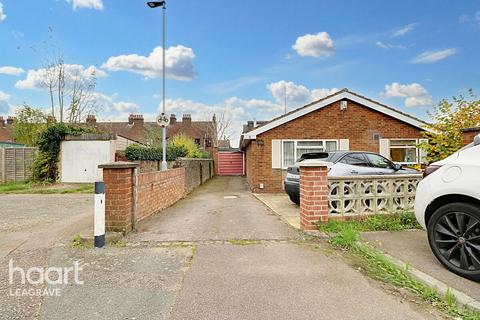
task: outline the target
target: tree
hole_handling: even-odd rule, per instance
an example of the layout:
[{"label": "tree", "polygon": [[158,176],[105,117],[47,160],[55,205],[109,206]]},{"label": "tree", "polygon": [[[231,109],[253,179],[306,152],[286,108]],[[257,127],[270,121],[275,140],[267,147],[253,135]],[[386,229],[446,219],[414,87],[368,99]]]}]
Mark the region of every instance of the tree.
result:
[{"label": "tree", "polygon": [[[44,65],[42,86],[49,91],[51,107],[51,115],[58,118],[59,122],[63,122],[78,123],[83,121],[88,114],[95,113],[97,108],[95,96],[96,80],[96,75],[94,69],[90,71],[79,69],[74,65],[66,65],[62,57],[49,59],[51,60]],[[57,99],[58,107],[55,101]]]},{"label": "tree", "polygon": [[227,109],[223,109],[218,113],[218,117],[216,116],[215,115],[216,124],[215,122],[216,128],[216,135],[215,139],[218,143],[218,140],[226,140],[231,138],[232,132],[231,133],[232,125],[232,119],[231,119],[229,111]]},{"label": "tree", "polygon": [[428,140],[428,143],[422,143],[418,146],[427,152],[427,163],[438,161],[447,157],[460,149],[463,145],[463,138],[461,129],[480,126],[480,101],[471,89],[469,91],[469,97],[468,101],[462,94],[458,97],[453,97],[451,101],[446,99],[442,100],[429,114],[435,122],[427,127],[432,131],[426,131],[421,134]]},{"label": "tree", "polygon": [[42,110],[30,107],[25,103],[16,113],[16,118],[12,126],[13,134],[15,141],[24,144],[28,146],[35,146],[40,135],[48,126],[48,117]]}]

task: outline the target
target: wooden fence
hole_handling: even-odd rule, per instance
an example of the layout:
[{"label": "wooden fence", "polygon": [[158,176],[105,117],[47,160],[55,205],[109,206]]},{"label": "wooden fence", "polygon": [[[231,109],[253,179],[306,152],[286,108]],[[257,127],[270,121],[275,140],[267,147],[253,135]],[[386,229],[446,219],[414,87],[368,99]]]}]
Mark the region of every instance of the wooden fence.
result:
[{"label": "wooden fence", "polygon": [[35,154],[37,153],[38,148],[0,148],[0,183],[23,181],[27,180],[31,178],[31,166],[33,162]]}]

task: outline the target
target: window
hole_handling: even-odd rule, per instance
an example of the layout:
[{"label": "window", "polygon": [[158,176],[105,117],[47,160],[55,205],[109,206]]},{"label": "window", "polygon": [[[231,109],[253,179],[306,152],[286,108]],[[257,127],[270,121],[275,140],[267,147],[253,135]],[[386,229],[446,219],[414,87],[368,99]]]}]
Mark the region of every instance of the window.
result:
[{"label": "window", "polygon": [[195,138],[194,140],[196,145],[200,146],[200,139],[199,138]]},{"label": "window", "polygon": [[368,162],[364,156],[360,153],[350,153],[343,157],[339,162],[342,163],[359,166],[368,167],[370,166]]},{"label": "window", "polygon": [[390,156],[392,161],[399,163],[403,163],[407,164],[412,163],[417,163],[418,159],[419,151],[417,147],[417,139],[403,139],[401,140],[390,140]]},{"label": "window", "polygon": [[283,168],[287,168],[289,166],[294,165],[297,160],[305,153],[320,152],[326,152],[333,151],[337,150],[337,141],[333,140],[284,140],[282,144],[282,164]]},{"label": "window", "polygon": [[366,156],[372,165],[377,168],[389,169],[393,168],[393,164],[387,159],[379,155],[366,153]]}]

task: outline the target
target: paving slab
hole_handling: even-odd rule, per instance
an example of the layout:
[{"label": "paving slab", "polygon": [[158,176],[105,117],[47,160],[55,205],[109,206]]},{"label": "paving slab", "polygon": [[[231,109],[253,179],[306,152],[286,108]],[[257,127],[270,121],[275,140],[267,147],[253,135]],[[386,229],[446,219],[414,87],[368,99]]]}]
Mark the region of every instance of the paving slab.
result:
[{"label": "paving slab", "polygon": [[246,239],[289,239],[302,237],[297,231],[280,221],[279,217],[260,202],[251,194],[244,178],[240,177],[215,177],[180,201],[171,207],[152,217],[140,223],[138,228],[139,232],[128,237],[130,242],[169,241],[190,241],[213,240]]},{"label": "paving slab", "polygon": [[255,197],[261,201],[277,214],[287,223],[296,229],[300,229],[300,206],[292,202],[287,194],[283,193],[275,193],[273,194],[254,194]]},{"label": "paving slab", "polygon": [[366,232],[361,235],[362,239],[368,242],[397,259],[409,264],[415,268],[459,291],[464,293],[480,302],[480,283],[469,280],[456,275],[442,266],[434,256],[429,246],[426,232],[423,230],[408,230],[406,231],[388,232],[384,231],[378,232]]},{"label": "paving slab", "polygon": [[413,308],[411,304],[387,293],[374,282],[346,264],[337,257],[329,257],[321,250],[308,244],[272,243],[239,246],[241,245],[215,244],[199,245],[191,269],[185,278],[184,285],[173,309],[172,319],[340,319],[432,319],[437,318],[426,311]]}]

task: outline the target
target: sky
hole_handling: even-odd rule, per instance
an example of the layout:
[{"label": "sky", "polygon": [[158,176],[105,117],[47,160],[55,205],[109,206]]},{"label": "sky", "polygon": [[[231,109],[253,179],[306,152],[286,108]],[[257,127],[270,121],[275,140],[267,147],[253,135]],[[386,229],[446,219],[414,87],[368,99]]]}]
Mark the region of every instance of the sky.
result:
[{"label": "sky", "polygon": [[[194,120],[204,120],[223,113],[232,123],[230,135],[234,145],[238,143],[242,123],[248,120],[268,120],[285,112],[285,94],[289,111],[344,88],[351,90],[428,121],[428,111],[442,99],[467,93],[468,88],[480,93],[480,1],[386,1],[252,0],[236,1],[214,0],[167,0],[166,35],[167,113],[176,113],[177,119],[188,112]],[[62,56],[70,73],[87,77],[96,76],[95,98],[98,106],[97,120],[127,120],[129,112],[143,114],[147,120],[153,120],[161,108],[162,40],[162,9],[150,9],[142,0],[0,0],[0,115],[12,115],[22,103],[49,110],[49,95],[42,86],[43,66],[54,57]]]}]

